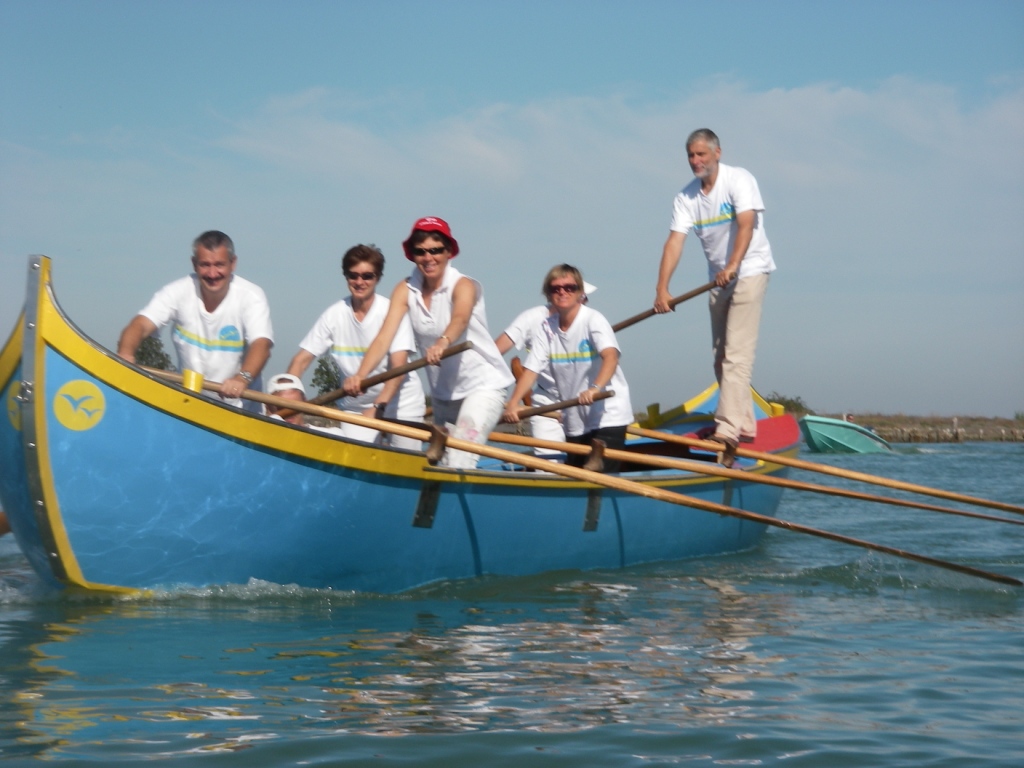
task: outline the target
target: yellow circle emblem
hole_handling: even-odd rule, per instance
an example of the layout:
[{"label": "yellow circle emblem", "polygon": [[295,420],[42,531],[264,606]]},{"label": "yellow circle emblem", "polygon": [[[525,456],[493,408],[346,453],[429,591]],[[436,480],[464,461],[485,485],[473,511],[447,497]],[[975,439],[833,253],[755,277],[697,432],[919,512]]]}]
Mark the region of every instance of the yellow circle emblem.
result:
[{"label": "yellow circle emblem", "polygon": [[7,413],[9,420],[16,431],[21,431],[21,415],[20,404],[17,398],[20,387],[20,383],[17,379],[13,379],[8,389],[5,398]]},{"label": "yellow circle emblem", "polygon": [[69,429],[79,431],[91,429],[99,423],[105,410],[105,398],[97,386],[91,382],[80,380],[66,382],[58,391],[53,402],[53,412],[60,424]]}]

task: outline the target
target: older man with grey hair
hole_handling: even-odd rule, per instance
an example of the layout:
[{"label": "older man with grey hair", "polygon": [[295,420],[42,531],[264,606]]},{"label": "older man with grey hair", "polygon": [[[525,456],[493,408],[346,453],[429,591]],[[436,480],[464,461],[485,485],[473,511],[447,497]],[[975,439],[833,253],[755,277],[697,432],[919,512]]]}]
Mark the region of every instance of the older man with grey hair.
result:
[{"label": "older man with grey hair", "polygon": [[763,223],[764,204],[755,178],[746,169],[720,164],[721,150],[719,140],[712,130],[704,128],[691,133],[686,143],[689,165],[695,177],[675,198],[669,236],[664,245],[659,269],[654,308],[659,314],[670,310],[670,279],[679,261],[687,234],[693,231],[700,240],[708,263],[710,279],[715,283],[709,298],[714,356],[714,368],[720,391],[712,439],[724,444],[723,463],[731,464],[738,442],[754,440],[757,428],[750,389],[763,302],[770,274],[776,268]]}]

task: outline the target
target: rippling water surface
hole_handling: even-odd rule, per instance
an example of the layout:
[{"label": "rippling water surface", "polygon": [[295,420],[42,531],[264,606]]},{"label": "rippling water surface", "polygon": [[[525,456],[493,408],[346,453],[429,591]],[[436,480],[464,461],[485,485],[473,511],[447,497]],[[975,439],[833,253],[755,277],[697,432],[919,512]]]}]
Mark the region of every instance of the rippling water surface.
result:
[{"label": "rippling water surface", "polygon": [[[1024,590],[799,534],[773,529],[753,553],[619,571],[554,573],[526,579],[491,579],[433,586],[400,596],[367,596],[259,583],[204,589],[171,589],[143,599],[85,598],[50,592],[34,577],[9,536],[0,540],[0,759],[11,764],[61,760],[81,765],[190,762],[213,755],[216,765],[631,766],[696,765],[875,766],[1024,766]],[[1024,579],[1024,527],[787,491],[779,515],[786,519]],[[843,467],[1024,505],[1024,444],[902,447],[896,455],[805,457]],[[894,495],[898,493],[800,472],[793,478]]]}]

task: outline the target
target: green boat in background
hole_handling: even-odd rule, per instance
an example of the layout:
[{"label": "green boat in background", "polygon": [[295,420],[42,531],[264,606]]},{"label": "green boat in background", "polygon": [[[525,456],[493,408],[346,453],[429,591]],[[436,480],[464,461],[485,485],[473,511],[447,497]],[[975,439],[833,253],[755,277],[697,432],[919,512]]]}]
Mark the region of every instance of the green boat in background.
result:
[{"label": "green boat in background", "polygon": [[805,440],[810,451],[820,453],[875,453],[892,451],[890,444],[869,429],[852,422],[839,419],[809,415],[805,415],[798,421]]}]

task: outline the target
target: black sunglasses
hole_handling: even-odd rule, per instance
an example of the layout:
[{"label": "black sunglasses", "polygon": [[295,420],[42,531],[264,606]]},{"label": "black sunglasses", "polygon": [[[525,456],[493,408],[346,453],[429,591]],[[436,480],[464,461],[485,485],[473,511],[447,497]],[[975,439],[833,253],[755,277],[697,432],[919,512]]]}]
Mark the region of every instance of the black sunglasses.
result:
[{"label": "black sunglasses", "polygon": [[549,295],[553,295],[561,293],[573,294],[579,290],[579,286],[576,284],[569,284],[565,285],[553,285],[549,286]]},{"label": "black sunglasses", "polygon": [[353,281],[360,278],[368,282],[377,278],[377,274],[374,272],[361,272],[345,271],[346,278]]},{"label": "black sunglasses", "polygon": [[413,255],[420,256],[427,254],[434,255],[438,255],[448,250],[448,248],[444,246],[425,248],[421,247],[412,247],[411,251]]}]

